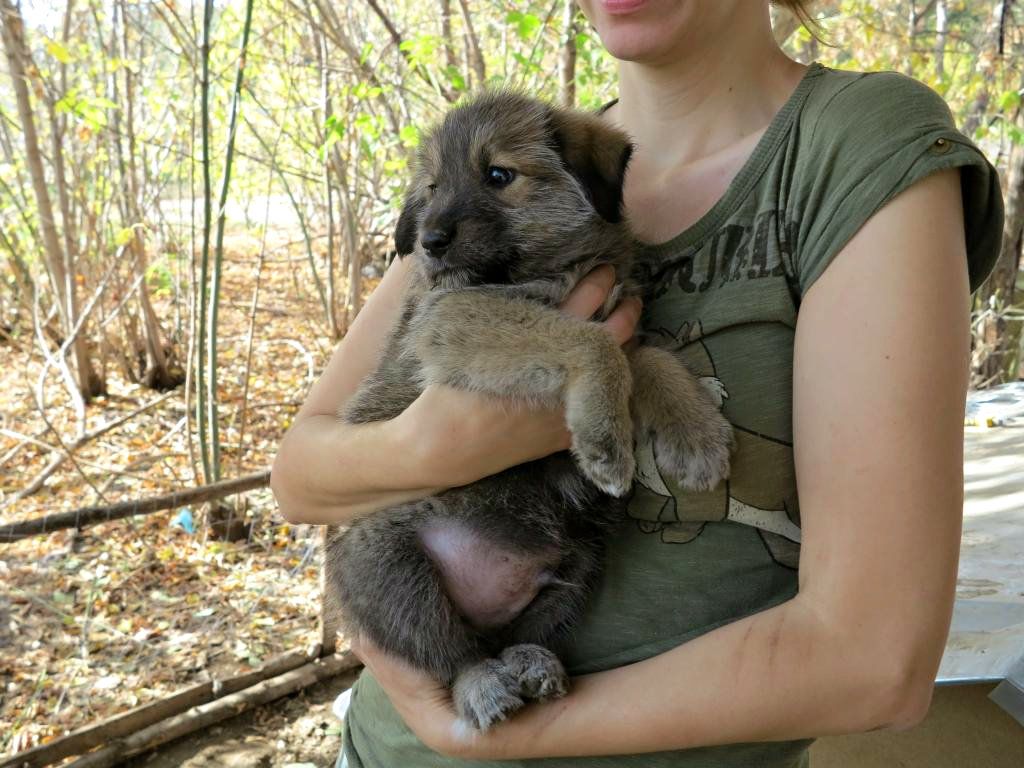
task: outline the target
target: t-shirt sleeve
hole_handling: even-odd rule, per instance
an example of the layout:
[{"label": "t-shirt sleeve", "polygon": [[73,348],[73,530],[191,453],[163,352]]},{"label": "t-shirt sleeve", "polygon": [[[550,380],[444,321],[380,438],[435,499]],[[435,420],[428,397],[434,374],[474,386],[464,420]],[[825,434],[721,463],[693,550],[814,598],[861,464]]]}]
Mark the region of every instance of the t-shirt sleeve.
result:
[{"label": "t-shirt sleeve", "polygon": [[802,296],[855,234],[885,203],[919,180],[941,169],[960,168],[970,283],[972,292],[982,283],[998,256],[1002,234],[1003,204],[997,173],[973,143],[956,130],[950,110],[940,96],[922,83],[895,73],[874,73],[852,78],[814,109],[810,120],[802,126],[788,214],[790,221],[796,222],[794,266],[796,280]]}]

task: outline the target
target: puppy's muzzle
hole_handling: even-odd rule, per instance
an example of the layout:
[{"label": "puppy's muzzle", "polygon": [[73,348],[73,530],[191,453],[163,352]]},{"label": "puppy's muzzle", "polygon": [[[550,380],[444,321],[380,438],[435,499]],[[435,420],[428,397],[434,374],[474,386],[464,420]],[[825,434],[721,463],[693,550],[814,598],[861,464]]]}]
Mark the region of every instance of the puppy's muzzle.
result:
[{"label": "puppy's muzzle", "polygon": [[421,235],[421,242],[424,248],[431,256],[436,258],[444,256],[453,238],[454,233],[454,229],[430,229]]}]

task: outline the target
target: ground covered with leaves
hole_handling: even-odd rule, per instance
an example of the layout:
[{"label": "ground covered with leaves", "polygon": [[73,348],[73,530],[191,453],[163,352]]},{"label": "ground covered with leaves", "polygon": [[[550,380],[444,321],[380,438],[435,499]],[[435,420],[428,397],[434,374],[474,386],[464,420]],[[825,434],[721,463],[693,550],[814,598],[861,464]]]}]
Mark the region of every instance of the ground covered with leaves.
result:
[{"label": "ground covered with leaves", "polygon": [[[308,647],[316,638],[318,595],[317,530],[304,526],[289,526],[278,516],[270,491],[263,489],[234,498],[232,513],[244,522],[246,538],[235,543],[210,536],[202,508],[188,508],[91,526],[79,534],[67,530],[0,546],[0,749],[0,755],[17,752],[206,679],[246,671],[285,651]],[[39,383],[44,360],[25,332],[0,348],[0,526],[85,506],[146,498],[197,484],[183,386],[165,396],[128,381],[115,370],[106,371],[110,393],[89,406],[82,425],[54,370]],[[318,308],[302,253],[282,244],[269,250],[261,273],[257,312],[251,311],[259,239],[235,237],[226,263],[220,326],[220,396],[224,478],[231,478],[268,468],[278,441],[335,344],[317,322]],[[74,451],[34,494],[19,497],[76,436],[118,419],[162,397],[156,404]],[[159,298],[162,318],[188,315],[169,291]]]}]

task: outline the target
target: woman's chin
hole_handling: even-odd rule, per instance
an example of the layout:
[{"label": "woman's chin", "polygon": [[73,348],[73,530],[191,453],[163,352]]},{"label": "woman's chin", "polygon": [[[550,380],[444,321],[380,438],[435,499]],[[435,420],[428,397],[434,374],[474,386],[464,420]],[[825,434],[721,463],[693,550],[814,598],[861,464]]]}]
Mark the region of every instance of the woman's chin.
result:
[{"label": "woman's chin", "polygon": [[[581,4],[598,33],[603,45],[614,58],[625,61],[653,63],[664,59],[678,49],[687,28],[700,19],[694,15],[698,10],[694,6],[674,0],[648,0],[636,4],[634,10],[629,10],[636,0],[615,0],[621,4],[608,8],[599,0]],[[620,9],[624,12],[617,13],[613,10]],[[708,15],[706,8],[702,13]]]},{"label": "woman's chin", "polygon": [[646,24],[615,24],[604,30],[599,30],[602,43],[611,56],[618,60],[641,63],[656,63],[671,55],[676,46],[672,36],[661,31],[652,29]]}]

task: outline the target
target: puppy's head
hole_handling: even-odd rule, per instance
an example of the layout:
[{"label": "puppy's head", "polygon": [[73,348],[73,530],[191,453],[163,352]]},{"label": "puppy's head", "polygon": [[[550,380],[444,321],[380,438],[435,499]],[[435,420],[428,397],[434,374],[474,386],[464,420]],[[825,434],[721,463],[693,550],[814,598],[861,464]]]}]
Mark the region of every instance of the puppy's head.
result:
[{"label": "puppy's head", "polygon": [[592,115],[560,109],[507,91],[489,92],[453,110],[424,138],[395,235],[399,256],[409,255],[420,246],[426,271],[434,285],[452,287],[489,283],[515,283],[562,274],[584,255],[580,249],[605,227],[622,221],[622,187],[632,147],[626,135]]}]

